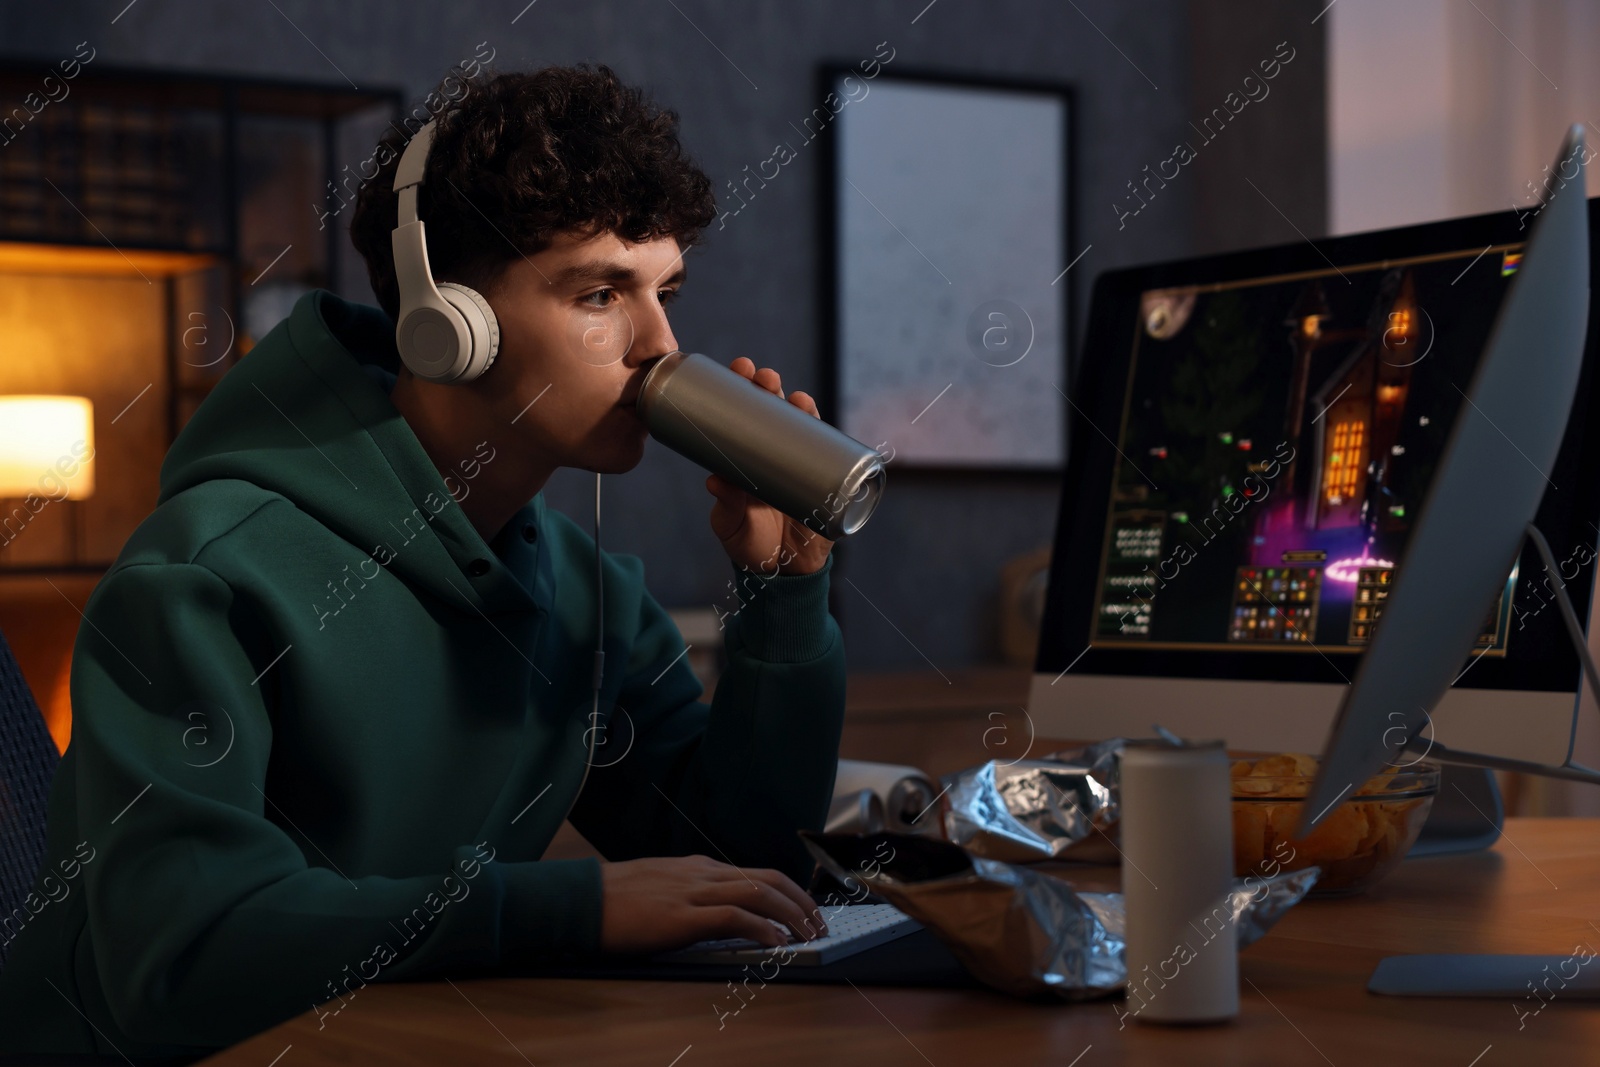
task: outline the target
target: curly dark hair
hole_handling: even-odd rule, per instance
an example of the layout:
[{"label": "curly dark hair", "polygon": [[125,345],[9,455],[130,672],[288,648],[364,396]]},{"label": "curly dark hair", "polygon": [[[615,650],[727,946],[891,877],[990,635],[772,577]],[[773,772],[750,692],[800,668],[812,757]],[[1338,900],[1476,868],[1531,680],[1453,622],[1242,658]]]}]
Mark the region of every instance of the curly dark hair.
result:
[{"label": "curly dark hair", "polygon": [[[486,72],[439,115],[417,208],[426,225],[430,265],[436,277],[485,290],[509,262],[547,248],[559,231],[613,232],[631,244],[671,235],[687,250],[717,214],[709,177],[685,154],[678,140],[676,111],[658,109],[605,66],[548,67],[532,72]],[[418,123],[391,125],[378,144],[378,172],[360,187],[350,227],[351,241],[366,261],[373,291],[390,319],[398,319],[399,300],[391,249],[391,232],[397,224],[397,197],[392,188],[398,160]]]}]

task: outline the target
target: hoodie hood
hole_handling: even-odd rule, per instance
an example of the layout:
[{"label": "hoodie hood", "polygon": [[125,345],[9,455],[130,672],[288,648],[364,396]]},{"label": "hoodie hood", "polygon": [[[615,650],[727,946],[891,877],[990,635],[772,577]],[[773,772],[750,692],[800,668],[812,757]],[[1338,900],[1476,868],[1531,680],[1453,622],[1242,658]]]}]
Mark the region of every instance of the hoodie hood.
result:
[{"label": "hoodie hood", "polygon": [[[373,368],[395,374],[400,365],[391,322],[380,309],[346,301],[323,289],[303,295],[290,314],[229,370],[182,430],[163,463],[160,480],[161,503],[207,481],[241,480],[282,498],[410,583],[459,606],[464,599],[480,610],[530,610],[535,583],[550,581],[547,554],[523,546],[524,537],[496,537],[522,550],[520,577],[481,537],[456,502],[472,490],[464,473],[447,483],[388,396]],[[535,542],[544,524],[544,499],[540,492],[506,526]],[[494,458],[491,452],[459,457],[462,472]]]}]

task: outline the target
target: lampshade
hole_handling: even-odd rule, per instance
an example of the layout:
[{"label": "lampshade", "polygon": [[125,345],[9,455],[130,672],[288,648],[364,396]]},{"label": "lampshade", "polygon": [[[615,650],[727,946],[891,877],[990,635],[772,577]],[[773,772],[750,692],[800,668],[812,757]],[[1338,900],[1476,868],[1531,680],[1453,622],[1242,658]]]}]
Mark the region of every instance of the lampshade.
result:
[{"label": "lampshade", "polygon": [[93,456],[93,408],[86,397],[22,395],[0,397],[0,498],[22,498],[31,494],[54,499],[85,499],[92,494],[94,487]]}]

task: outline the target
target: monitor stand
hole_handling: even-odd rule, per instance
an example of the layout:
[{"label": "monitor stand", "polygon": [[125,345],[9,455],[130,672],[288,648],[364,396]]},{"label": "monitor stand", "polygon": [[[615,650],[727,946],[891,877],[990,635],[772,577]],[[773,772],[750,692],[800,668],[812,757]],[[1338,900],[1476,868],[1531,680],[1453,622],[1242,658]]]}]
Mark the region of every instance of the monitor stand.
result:
[{"label": "monitor stand", "polygon": [[[1539,997],[1540,986],[1553,996],[1552,979],[1564,997],[1600,1000],[1600,972],[1582,972],[1582,962],[1573,955],[1425,954],[1387,957],[1375,968],[1367,987],[1370,992],[1398,996],[1471,997]],[[1498,837],[1505,816],[1491,767],[1590,782],[1600,782],[1600,771],[1572,763],[1571,756],[1560,766],[1546,766],[1446,750],[1433,755],[1458,762],[1443,762],[1439,796],[1409,857],[1442,854],[1486,847]],[[1539,529],[1530,523],[1526,531],[1554,582],[1557,604],[1591,690],[1600,694],[1600,673],[1589,653],[1586,637],[1568,598],[1555,559]]]},{"label": "monitor stand", "polygon": [[1440,785],[1432,807],[1417,840],[1406,856],[1412,858],[1476,851],[1491,847],[1499,838],[1504,822],[1504,810],[1497,782],[1492,771],[1486,768],[1441,763]]},{"label": "monitor stand", "polygon": [[[1419,757],[1430,757],[1442,765],[1512,771],[1600,785],[1600,770],[1573,762],[1570,743],[1566,759],[1561,764],[1551,765],[1450,748],[1418,733],[1407,738],[1401,747],[1406,751],[1417,748]],[[1592,693],[1600,694],[1600,673],[1588,649],[1587,637],[1566,592],[1566,585],[1547,541],[1535,525],[1531,523],[1525,527],[1525,536],[1536,548],[1548,576],[1553,582],[1554,598],[1570,642],[1582,668],[1582,677]],[[1499,822],[1504,816],[1485,807],[1479,819]],[[1574,699],[1572,737],[1576,735],[1576,718],[1581,708],[1581,701]],[[1473,803],[1478,801],[1463,782],[1462,788]],[[1445,793],[1445,783],[1442,779],[1440,793]]]}]

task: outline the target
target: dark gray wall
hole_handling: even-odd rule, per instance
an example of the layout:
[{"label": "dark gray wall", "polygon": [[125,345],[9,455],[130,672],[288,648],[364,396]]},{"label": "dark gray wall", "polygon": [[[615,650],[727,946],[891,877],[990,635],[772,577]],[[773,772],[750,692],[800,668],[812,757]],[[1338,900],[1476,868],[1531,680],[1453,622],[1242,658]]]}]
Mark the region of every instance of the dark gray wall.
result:
[{"label": "dark gray wall", "polygon": [[[1323,232],[1326,200],[1322,24],[1310,23],[1323,3],[1080,0],[1076,5],[1008,0],[813,0],[804,4],[715,0],[623,0],[418,3],[210,0],[71,1],[0,7],[0,48],[12,55],[54,60],[88,38],[104,63],[403,87],[418,97],[486,40],[504,69],[588,60],[606,63],[680,113],[684,142],[718,187],[760,161],[815,106],[814,68],[822,60],[858,62],[886,40],[896,51],[890,70],[909,67],[1067,82],[1076,90],[1075,245],[1091,249],[1066,277],[1076,296],[1080,337],[1093,275],[1115,266],[1294,238],[1293,229],[1242,180],[1247,175],[1309,236]],[[1002,562],[1051,539],[1059,487],[1057,477],[992,474],[948,475],[893,470],[884,502],[866,532],[837,548],[835,600],[853,668],[956,668],[995,658],[995,595]],[[816,263],[818,155],[790,165],[691,257],[691,280],[673,314],[680,344],[728,360],[743,354],[780,371],[786,389],[816,389],[820,379]],[[643,556],[651,589],[668,606],[708,605],[723,595],[730,568],[706,525],[711,502],[698,468],[655,445],[638,469],[607,482],[606,547]],[[1298,50],[1266,99],[1247,108],[1136,216],[1119,219],[1127,185],[1168,157],[1195,121],[1285,38]],[[546,494],[553,504],[587,525],[592,476],[564,470]]]},{"label": "dark gray wall", "polygon": [[[1224,105],[1228,93],[1255,94],[1260,100],[1244,103],[1222,133],[1200,147],[1193,165],[1198,206],[1192,225],[1193,250],[1199,254],[1325,236],[1327,227],[1328,180],[1326,19],[1327,0],[1193,0],[1191,16],[1193,66],[1190,84],[1192,122]],[[1260,65],[1277,54],[1293,55],[1263,87]],[[1251,74],[1258,80],[1246,87],[1243,79]],[[1201,137],[1189,138],[1199,147]]]}]

